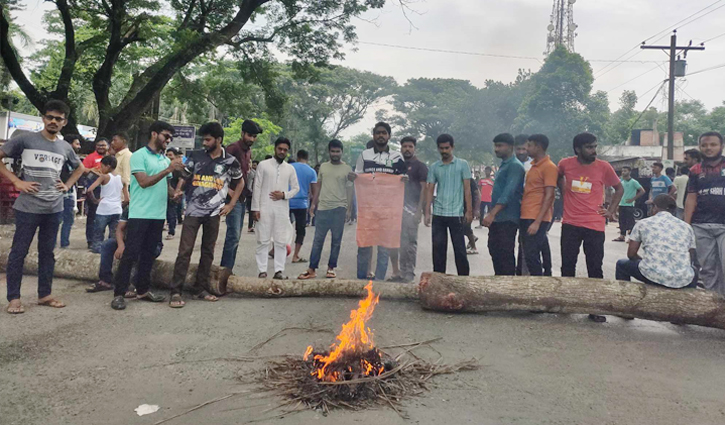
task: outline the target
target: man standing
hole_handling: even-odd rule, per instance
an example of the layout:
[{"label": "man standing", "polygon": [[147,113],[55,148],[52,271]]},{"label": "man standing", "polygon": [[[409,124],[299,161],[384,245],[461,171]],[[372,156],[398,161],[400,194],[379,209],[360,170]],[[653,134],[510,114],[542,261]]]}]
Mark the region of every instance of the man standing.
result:
[{"label": "man standing", "polygon": [[274,279],[285,279],[284,271],[287,252],[286,247],[289,236],[290,227],[289,216],[289,202],[299,191],[299,186],[294,167],[285,162],[291,143],[288,139],[281,137],[275,141],[275,153],[274,157],[261,162],[257,169],[253,191],[252,210],[255,214],[257,243],[256,252],[256,257],[259,273],[259,278],[266,278],[270,242],[273,238],[274,248]]},{"label": "man standing", "polygon": [[[561,275],[565,277],[576,277],[576,267],[581,245],[584,245],[588,274],[590,278],[603,278],[602,268],[604,253],[605,229],[605,218],[613,218],[624,191],[622,184],[611,165],[607,162],[597,159],[597,137],[589,133],[582,133],[574,137],[573,144],[575,156],[562,159],[559,163],[559,184],[564,200],[563,221],[561,233],[561,256],[562,260]],[[611,186],[616,188],[609,209],[603,209],[602,204],[605,186]],[[597,322],[606,322],[605,316],[589,315],[590,320]]]},{"label": "man standing", "polygon": [[623,187],[623,194],[622,199],[619,204],[619,218],[620,236],[612,241],[619,242],[624,242],[628,232],[631,232],[635,225],[635,204],[636,200],[645,194],[645,191],[637,180],[631,177],[631,166],[623,166],[621,173],[621,183]]},{"label": "man standing", "polygon": [[[546,153],[549,145],[549,138],[542,134],[530,135],[527,144],[528,155],[532,158],[531,168],[526,174],[525,183],[521,206],[520,234],[527,268],[531,276],[541,276],[545,274],[542,268],[542,254],[548,251],[548,239],[547,232],[550,227],[553,215],[553,205],[555,197],[555,189],[558,179],[558,169]],[[546,272],[550,275],[550,267]]]},{"label": "man standing", "polygon": [[167,207],[167,199],[175,191],[167,184],[172,172],[183,170],[184,166],[180,158],[172,162],[165,156],[166,147],[173,139],[174,127],[165,122],[156,120],[149,128],[149,140],[147,145],[133,153],[130,162],[132,176],[130,190],[129,219],[127,223],[127,232],[124,251],[114,278],[114,298],[110,306],[116,310],[122,310],[126,308],[124,297],[129,287],[132,267],[138,261],[136,287],[138,300],[157,302],[163,302],[166,297],[152,293],[149,289],[151,269],[153,264],[155,250],[161,242]]},{"label": "man standing", "polygon": [[[221,216],[227,215],[236,204],[244,187],[244,182],[239,181],[242,177],[241,167],[235,157],[228,155],[222,146],[224,131],[219,123],[213,122],[202,125],[199,130],[203,143],[204,150],[191,152],[185,166],[185,172],[181,177],[186,187],[187,207],[182,229],[178,253],[174,269],[169,306],[173,308],[182,308],[185,304],[181,295],[199,229],[203,227],[200,259],[195,282],[191,291],[194,298],[210,301],[218,301],[217,297],[209,293],[209,281]],[[225,202],[230,183],[237,179],[237,184],[229,203]],[[176,193],[177,199],[182,194]]]},{"label": "man standing", "polygon": [[479,229],[483,227],[483,220],[485,216],[490,210],[492,208],[491,201],[491,196],[493,189],[494,182],[492,176],[492,169],[489,165],[484,168],[484,177],[479,181],[479,185],[481,197],[480,210],[480,225],[476,227]]},{"label": "man standing", "polygon": [[[473,214],[470,184],[471,184],[471,172],[467,161],[453,156],[454,144],[454,138],[447,134],[441,134],[436,141],[441,159],[433,164],[428,171],[426,197],[425,226],[432,226],[433,263],[435,272],[446,273],[448,242],[448,232],[450,232],[458,275],[465,276],[469,275],[469,263],[467,257],[464,235],[464,224],[472,222]],[[431,205],[437,184],[437,193],[431,219]]]},{"label": "man standing", "polygon": [[701,279],[705,288],[725,296],[725,160],[723,156],[723,136],[717,132],[706,132],[699,137],[699,145],[702,156],[702,162],[694,165],[690,170],[690,175],[685,206],[685,222],[692,225],[696,237],[697,255],[702,267],[701,274]]},{"label": "man standing", "polygon": [[[84,168],[86,169],[87,175],[85,182],[86,189],[97,179],[100,174],[101,159],[108,154],[108,143],[106,138],[100,138],[95,141],[95,151],[85,157],[83,161]],[[95,218],[98,205],[98,199],[100,199],[100,187],[93,196],[86,196],[86,238],[89,251],[92,247],[95,233]]]},{"label": "man standing", "polygon": [[[178,196],[170,197],[167,201],[166,223],[168,231],[166,240],[170,240],[174,239],[177,222],[184,223],[179,217],[183,217],[183,193],[179,192]],[[166,157],[172,162],[178,158],[183,163],[183,156],[179,148],[172,146],[166,150]],[[169,184],[171,188],[176,190],[180,188],[179,184],[182,179],[182,171],[173,171],[169,180]]]},{"label": "man standing", "polygon": [[685,150],[684,154],[685,164],[690,170],[697,164],[701,163],[702,159],[702,156],[699,150],[695,148]]},{"label": "man standing", "polygon": [[493,207],[483,220],[483,225],[489,228],[488,247],[496,275],[516,275],[516,260],[514,252],[521,211],[521,203],[525,171],[523,164],[514,155],[514,137],[506,132],[494,137],[495,155],[503,161],[496,175],[492,195],[492,201]]},{"label": "man standing", "polygon": [[328,150],[330,161],[321,164],[318,177],[318,183],[313,186],[313,198],[310,209],[310,214],[316,217],[315,233],[308,270],[297,278],[300,279],[313,279],[317,277],[316,271],[319,266],[320,258],[328,231],[332,232],[331,248],[326,278],[336,278],[336,270],[345,224],[351,213],[353,184],[347,177],[352,172],[352,168],[342,161],[343,143],[335,139],[328,142]]},{"label": "man standing", "polygon": [[677,203],[676,217],[682,220],[684,219],[684,206],[685,200],[687,193],[687,187],[689,180],[689,168],[685,166],[679,168],[678,172],[678,176],[674,179],[673,184],[676,189],[676,205]]},{"label": "man standing", "polygon": [[420,195],[424,192],[428,173],[428,169],[426,165],[417,159],[415,155],[417,140],[411,136],[407,136],[400,140],[401,152],[406,164],[408,180],[405,186],[404,205],[401,226],[401,241],[399,249],[390,250],[390,256],[393,269],[393,275],[390,280],[397,282],[412,282],[415,277],[415,269],[417,257],[417,244],[418,230],[424,208],[425,197]]},{"label": "man standing", "polygon": [[118,133],[112,136],[111,147],[114,150],[117,163],[115,174],[121,176],[122,183],[128,187],[130,187],[130,180],[131,176],[130,165],[130,160],[132,154],[128,148],[128,136],[124,133]]},{"label": "man standing", "polygon": [[526,172],[530,171],[532,164],[532,159],[529,155],[527,149],[527,143],[529,136],[525,134],[520,134],[516,136],[515,135],[514,140],[515,154],[517,159],[522,163]]},{"label": "man standing", "polygon": [[309,206],[310,186],[317,183],[317,174],[313,168],[308,165],[308,160],[309,156],[307,150],[299,150],[297,154],[297,161],[290,165],[294,168],[300,189],[298,193],[289,201],[290,210],[295,222],[296,236],[294,254],[292,259],[292,263],[299,263],[308,261],[299,257],[299,253],[304,241],[306,234],[307,215]]},{"label": "man standing", "polygon": [[[407,169],[404,159],[399,152],[391,151],[388,143],[392,134],[390,125],[384,122],[379,122],[374,126],[373,133],[372,147],[363,151],[358,158],[356,163],[355,172],[350,174],[350,180],[355,181],[357,174],[380,173],[404,175]],[[373,246],[358,247],[357,268],[357,279],[370,279],[369,270],[371,266]],[[388,248],[377,246],[377,262],[373,278],[377,280],[384,280],[387,272],[389,253]]]},{"label": "man standing", "polygon": [[[63,196],[63,211],[61,219],[62,222],[60,234],[60,249],[68,248],[70,244],[70,235],[75,216],[77,201],[77,185],[73,184]],[[76,155],[81,151],[80,135],[66,135],[65,139],[71,146]],[[66,162],[61,173],[61,181],[67,181],[75,168],[70,163]]]},{"label": "man standing", "polygon": [[646,203],[651,206],[654,198],[661,194],[668,194],[673,197],[675,188],[671,180],[668,176],[662,174],[664,167],[663,163],[657,162],[652,165],[653,176],[651,178],[651,186],[648,200]]},{"label": "man standing", "polygon": [[[227,216],[226,221],[227,229],[220,266],[233,270],[237,253],[244,215],[245,203],[245,199],[253,195],[244,190],[237,204]],[[242,171],[242,179],[246,180],[249,171],[251,167],[251,157],[252,153],[251,148],[256,141],[258,134],[262,134],[263,130],[253,120],[245,120],[242,125],[242,132],[240,140],[230,145],[226,149],[226,153],[235,157],[239,163]],[[232,180],[230,188],[233,191],[236,187],[236,182]]]},{"label": "man standing", "polygon": [[[14,204],[15,216],[15,230],[7,266],[7,298],[9,302],[7,312],[11,314],[25,313],[20,300],[20,293],[24,262],[37,230],[38,238],[38,305],[61,308],[66,305],[51,296],[55,260],[53,251],[56,243],[63,207],[63,196],[85,171],[78,157],[70,145],[57,137],[66,123],[70,111],[67,105],[61,101],[51,100],[44,105],[42,112],[44,129],[37,133],[27,133],[10,139],[0,149],[0,176],[10,181],[20,193]],[[18,177],[5,166],[1,160],[6,157],[22,160],[23,172],[22,179]],[[66,162],[74,170],[64,183],[59,176]]]},{"label": "man standing", "polygon": [[[256,175],[256,171],[259,161],[253,159],[251,168],[247,174],[247,181],[245,181],[245,186],[247,193],[245,202],[245,206],[248,211],[251,211],[252,194],[254,182],[254,179]],[[254,214],[249,213],[248,216],[248,233],[254,233]]]}]

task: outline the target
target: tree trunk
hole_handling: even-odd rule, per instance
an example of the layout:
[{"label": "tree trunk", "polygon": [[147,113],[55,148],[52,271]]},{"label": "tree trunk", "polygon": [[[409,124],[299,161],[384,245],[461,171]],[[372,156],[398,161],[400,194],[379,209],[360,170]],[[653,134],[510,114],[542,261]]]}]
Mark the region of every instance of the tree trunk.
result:
[{"label": "tree trunk", "polygon": [[640,283],[583,278],[551,277],[479,276],[453,276],[434,273],[423,273],[419,287],[421,306],[425,309],[452,312],[520,311],[535,311],[555,313],[614,315],[624,315],[650,320],[691,324],[725,329],[725,298],[714,292],[698,289],[672,289]]}]

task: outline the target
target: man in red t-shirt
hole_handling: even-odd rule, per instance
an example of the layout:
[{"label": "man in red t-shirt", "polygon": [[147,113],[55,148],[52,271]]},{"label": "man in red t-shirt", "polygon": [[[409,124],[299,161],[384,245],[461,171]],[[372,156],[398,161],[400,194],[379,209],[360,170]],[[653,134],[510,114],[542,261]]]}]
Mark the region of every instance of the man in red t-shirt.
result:
[{"label": "man in red t-shirt", "polygon": [[[574,137],[573,146],[576,156],[563,159],[559,162],[559,184],[564,200],[564,206],[561,236],[561,255],[562,259],[561,276],[576,276],[576,266],[581,244],[584,245],[588,274],[589,278],[603,278],[602,264],[604,255],[605,225],[606,218],[612,219],[623,194],[623,186],[611,165],[607,162],[597,159],[597,137],[589,133],[582,133]],[[602,206],[605,186],[613,186],[615,191],[608,210]],[[589,315],[590,319],[599,322],[607,321],[604,316]]]},{"label": "man in red t-shirt", "polygon": [[[85,187],[88,188],[97,179],[100,174],[100,167],[102,158],[108,154],[108,143],[106,138],[98,138],[95,142],[95,151],[84,158],[83,164],[87,172],[85,179]],[[100,197],[100,185],[94,193],[95,197],[86,196],[86,236],[88,248],[91,249],[95,234],[95,221],[96,211]]]},{"label": "man in red t-shirt", "polygon": [[491,208],[492,194],[494,182],[492,175],[492,169],[490,166],[486,166],[484,170],[484,177],[479,180],[479,185],[481,198],[480,205],[480,225],[476,228],[483,228],[483,219],[490,210]]},{"label": "man in red t-shirt", "polygon": [[107,139],[103,138],[98,138],[95,143],[95,151],[84,158],[83,163],[84,167],[89,171],[93,169],[100,169],[101,159],[108,154],[108,144]]}]

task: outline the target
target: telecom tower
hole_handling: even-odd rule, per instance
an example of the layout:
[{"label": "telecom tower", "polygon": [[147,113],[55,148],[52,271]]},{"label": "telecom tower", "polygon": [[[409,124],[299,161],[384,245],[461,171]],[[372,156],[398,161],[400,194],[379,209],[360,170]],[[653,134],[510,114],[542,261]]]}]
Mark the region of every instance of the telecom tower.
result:
[{"label": "telecom tower", "polygon": [[558,46],[563,45],[569,52],[574,52],[574,42],[577,35],[576,30],[579,27],[574,23],[573,14],[573,6],[576,0],[554,0],[553,5],[550,23],[548,26],[547,45],[546,55],[550,54]]}]

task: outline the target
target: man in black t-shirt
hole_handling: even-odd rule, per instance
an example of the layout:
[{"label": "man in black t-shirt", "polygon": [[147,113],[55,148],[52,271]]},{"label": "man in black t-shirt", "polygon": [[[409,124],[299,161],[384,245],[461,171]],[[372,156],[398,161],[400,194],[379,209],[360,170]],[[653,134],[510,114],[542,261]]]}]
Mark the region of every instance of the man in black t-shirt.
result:
[{"label": "man in black t-shirt", "polygon": [[422,215],[424,198],[421,194],[426,183],[428,172],[427,166],[416,158],[415,154],[416,144],[416,139],[409,136],[401,139],[401,152],[407,168],[408,180],[405,187],[404,204],[401,227],[401,241],[399,249],[390,250],[390,256],[394,275],[388,281],[401,282],[412,282],[415,277],[415,269],[417,254],[417,243],[418,229]]}]

